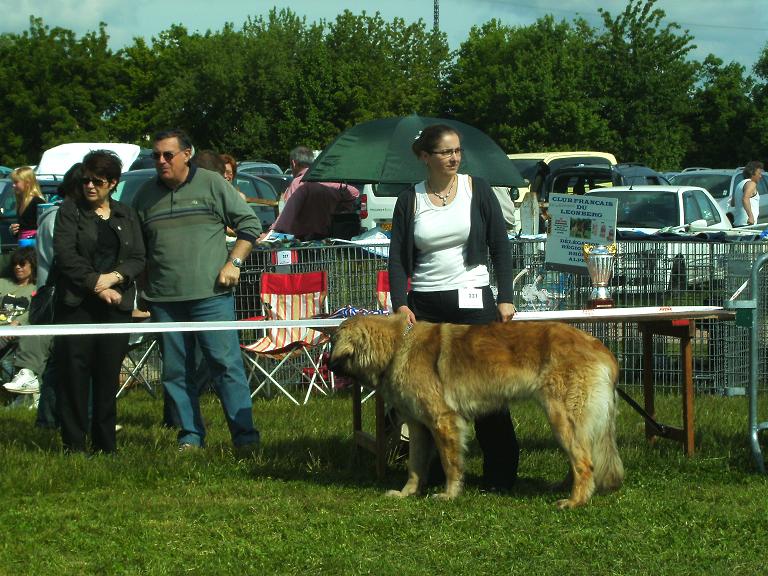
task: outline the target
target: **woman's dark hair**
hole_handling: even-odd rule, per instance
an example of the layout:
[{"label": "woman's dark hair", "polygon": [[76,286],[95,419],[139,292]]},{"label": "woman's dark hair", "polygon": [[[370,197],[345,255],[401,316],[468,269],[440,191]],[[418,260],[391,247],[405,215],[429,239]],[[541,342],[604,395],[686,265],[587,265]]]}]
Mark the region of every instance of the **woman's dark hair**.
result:
[{"label": "woman's dark hair", "polygon": [[743,170],[743,178],[751,178],[755,174],[758,169],[762,169],[765,167],[761,161],[749,161],[745,166]]},{"label": "woman's dark hair", "polygon": [[97,176],[105,177],[108,180],[119,180],[122,170],[122,162],[118,155],[114,152],[109,150],[96,150],[88,153],[83,159],[83,164],[82,168],[84,172],[89,172]]},{"label": "woman's dark hair", "polygon": [[79,195],[82,189],[81,180],[83,173],[82,166],[83,166],[82,162],[77,162],[70,167],[64,175],[62,181],[57,188],[58,195],[62,197],[74,197]]},{"label": "woman's dark hair", "polygon": [[15,267],[17,265],[23,265],[29,262],[32,270],[32,283],[36,282],[37,265],[35,248],[27,246],[27,247],[18,248],[11,256],[10,261],[11,267]]},{"label": "woman's dark hair", "polygon": [[455,134],[460,137],[459,132],[454,128],[445,124],[435,124],[427,127],[422,130],[412,145],[412,149],[417,158],[422,152],[433,153],[439,140],[443,138],[446,134]]}]

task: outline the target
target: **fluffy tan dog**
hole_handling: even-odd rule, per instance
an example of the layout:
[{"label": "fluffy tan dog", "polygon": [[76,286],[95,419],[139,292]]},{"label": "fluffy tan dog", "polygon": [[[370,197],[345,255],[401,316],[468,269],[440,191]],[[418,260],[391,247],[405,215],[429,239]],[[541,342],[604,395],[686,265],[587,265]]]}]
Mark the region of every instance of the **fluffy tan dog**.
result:
[{"label": "fluffy tan dog", "polygon": [[555,436],[568,456],[572,481],[570,498],[557,502],[562,509],[585,505],[596,490],[607,491],[621,487],[624,471],[615,441],[616,383],[619,370],[614,356],[600,341],[582,331],[563,323],[517,321],[474,326],[418,322],[410,329],[403,314],[389,317],[358,316],[346,320],[333,335],[330,367],[334,371],[376,388],[390,404],[398,410],[409,426],[409,477],[403,489],[389,494],[404,497],[420,493],[426,479],[430,448],[429,435],[433,436],[446,476],[445,499],[457,496],[462,489],[464,445],[468,424],[479,415],[499,410],[515,398],[534,397],[545,411]]}]

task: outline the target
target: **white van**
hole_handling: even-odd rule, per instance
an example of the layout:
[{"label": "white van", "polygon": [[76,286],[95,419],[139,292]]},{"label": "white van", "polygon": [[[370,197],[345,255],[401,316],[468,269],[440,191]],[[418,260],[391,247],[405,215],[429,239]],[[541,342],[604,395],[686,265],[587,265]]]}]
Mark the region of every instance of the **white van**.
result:
[{"label": "white van", "polygon": [[360,209],[361,233],[378,227],[386,231],[391,230],[392,219],[395,205],[398,195],[411,185],[405,184],[371,184],[363,186],[360,196]]},{"label": "white van", "polygon": [[45,151],[35,171],[37,175],[46,176],[62,176],[74,164],[81,161],[86,154],[95,150],[110,150],[119,156],[122,162],[122,172],[126,172],[138,157],[141,149],[138,145],[121,143],[68,143],[56,146]]}]

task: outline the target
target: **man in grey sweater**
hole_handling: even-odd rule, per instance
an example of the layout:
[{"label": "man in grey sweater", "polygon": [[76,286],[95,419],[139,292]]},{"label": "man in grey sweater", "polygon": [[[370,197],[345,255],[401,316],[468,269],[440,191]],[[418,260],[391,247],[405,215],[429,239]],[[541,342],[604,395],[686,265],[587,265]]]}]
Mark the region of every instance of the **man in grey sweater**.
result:
[{"label": "man in grey sweater", "polygon": [[[233,289],[238,283],[242,266],[261,230],[260,221],[233,187],[220,174],[197,167],[190,163],[194,150],[188,137],[182,130],[169,130],[155,135],[152,154],[159,178],[144,183],[133,202],[142,224],[147,248],[147,281],[142,296],[149,304],[153,320],[161,322],[224,321],[235,320]],[[200,411],[198,387],[194,378],[194,347],[197,340],[214,377],[214,387],[222,403],[236,453],[245,457],[258,448],[259,434],[254,427],[249,389],[241,358],[237,331],[169,332],[162,334],[163,354],[163,383],[175,406],[180,426],[178,441],[180,451],[204,447],[205,429]],[[237,231],[237,241],[229,254],[226,247],[225,226]]]}]

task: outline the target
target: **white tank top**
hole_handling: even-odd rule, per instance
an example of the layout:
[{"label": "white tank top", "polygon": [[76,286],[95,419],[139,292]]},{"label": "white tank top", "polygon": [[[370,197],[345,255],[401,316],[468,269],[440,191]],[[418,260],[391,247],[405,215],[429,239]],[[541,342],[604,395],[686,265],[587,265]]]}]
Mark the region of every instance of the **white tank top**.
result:
[{"label": "white tank top", "polygon": [[[734,192],[734,226],[743,226],[747,225],[747,214],[742,202],[744,187],[746,183],[750,181],[750,179],[743,179],[737,186]],[[759,215],[759,194],[756,187],[754,196],[749,199],[751,210],[756,223]]]},{"label": "white tank top", "polygon": [[458,174],[457,192],[453,201],[446,206],[435,206],[428,198],[424,182],[416,184],[416,202],[414,220],[414,241],[417,252],[411,283],[413,290],[427,292],[450,290],[466,287],[480,287],[489,285],[489,275],[487,266],[481,265],[469,268],[465,265],[466,245],[469,235],[472,192],[467,175]]}]

